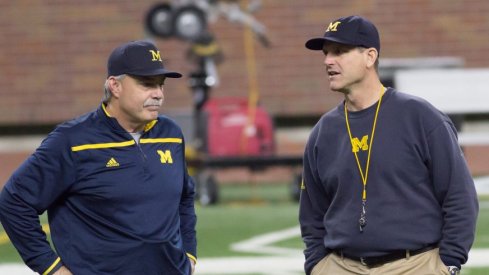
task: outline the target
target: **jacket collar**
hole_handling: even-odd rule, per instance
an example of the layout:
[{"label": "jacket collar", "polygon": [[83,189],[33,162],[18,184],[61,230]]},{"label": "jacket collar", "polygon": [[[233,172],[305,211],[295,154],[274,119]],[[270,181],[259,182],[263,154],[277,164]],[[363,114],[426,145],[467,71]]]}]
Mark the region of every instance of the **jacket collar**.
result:
[{"label": "jacket collar", "polygon": [[[102,102],[100,106],[97,111],[100,116],[101,117],[114,129],[119,132],[127,132],[118,122],[116,118],[112,117],[107,110],[106,107],[105,103]],[[156,124],[159,121],[156,119],[146,124],[143,131],[147,132],[153,128]]]}]

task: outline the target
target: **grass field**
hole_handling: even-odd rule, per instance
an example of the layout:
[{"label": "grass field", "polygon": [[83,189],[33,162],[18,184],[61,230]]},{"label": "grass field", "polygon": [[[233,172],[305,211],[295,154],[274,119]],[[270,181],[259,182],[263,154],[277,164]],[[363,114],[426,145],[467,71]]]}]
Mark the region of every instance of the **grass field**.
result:
[{"label": "grass field", "polygon": [[[244,253],[231,249],[231,244],[251,238],[258,235],[293,227],[297,225],[297,218],[298,204],[289,199],[288,186],[279,184],[267,185],[221,185],[221,203],[215,206],[205,207],[197,206],[198,223],[197,228],[198,236],[198,253],[199,259],[238,256],[258,256],[264,254],[258,253]],[[474,248],[489,248],[489,198],[481,198],[481,206],[478,223],[476,240]],[[2,228],[0,228],[0,263],[15,262],[20,262],[20,257],[6,238]],[[298,236],[276,242],[273,246],[301,250],[304,246]],[[487,268],[463,268],[463,275],[478,275],[489,274],[489,262]]]}]

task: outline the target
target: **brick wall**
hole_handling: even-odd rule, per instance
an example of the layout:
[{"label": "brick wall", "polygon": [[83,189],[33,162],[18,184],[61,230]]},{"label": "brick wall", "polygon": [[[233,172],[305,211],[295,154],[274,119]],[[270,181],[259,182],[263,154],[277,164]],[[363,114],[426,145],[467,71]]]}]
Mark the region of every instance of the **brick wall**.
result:
[{"label": "brick wall", "polygon": [[[315,0],[302,1],[292,0],[262,0],[263,7],[255,16],[268,28],[272,48],[263,48],[256,42],[255,53],[258,85],[262,103],[274,115],[318,115],[335,105],[341,97],[328,91],[320,53],[309,51],[304,48],[304,43],[309,37],[321,35],[330,20],[344,15],[357,14],[370,18],[378,27],[381,33],[382,58],[452,56],[463,57],[467,67],[488,67],[489,2],[484,0],[371,0],[339,0],[335,1]],[[120,43],[130,40],[147,38],[142,22],[146,12],[155,2],[119,0],[104,1],[46,0],[42,1],[22,0],[0,0],[0,125],[57,123],[97,107],[102,94],[102,86],[106,76],[106,59],[111,50]],[[221,85],[213,90],[213,96],[247,96],[249,87],[243,43],[243,29],[221,18],[212,28],[223,50],[226,59],[219,67]],[[184,53],[188,45],[180,41],[155,39],[169,67],[188,75],[193,66],[185,60]],[[165,110],[191,109],[191,98],[186,78],[179,80],[170,80],[166,86],[166,100]]]}]

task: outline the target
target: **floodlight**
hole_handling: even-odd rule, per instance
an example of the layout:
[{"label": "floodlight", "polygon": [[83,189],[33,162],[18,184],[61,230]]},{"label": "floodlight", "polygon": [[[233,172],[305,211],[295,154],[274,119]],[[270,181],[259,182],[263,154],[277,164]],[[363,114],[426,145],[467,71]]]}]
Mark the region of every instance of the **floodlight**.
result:
[{"label": "floodlight", "polygon": [[172,8],[169,4],[165,3],[161,3],[154,6],[149,10],[146,16],[146,27],[149,32],[154,35],[158,37],[165,38],[172,36],[174,31],[173,22],[173,12]]},{"label": "floodlight", "polygon": [[206,32],[207,25],[206,16],[203,10],[193,5],[188,5],[180,8],[175,12],[173,16],[173,20],[174,32],[176,36],[184,40],[194,41],[198,39],[202,34]]}]

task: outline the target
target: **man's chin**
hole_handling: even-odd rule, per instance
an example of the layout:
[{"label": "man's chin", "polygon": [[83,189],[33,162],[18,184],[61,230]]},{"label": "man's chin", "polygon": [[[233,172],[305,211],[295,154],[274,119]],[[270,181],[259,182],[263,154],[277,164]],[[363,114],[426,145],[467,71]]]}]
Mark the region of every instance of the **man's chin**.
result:
[{"label": "man's chin", "polygon": [[340,92],[342,91],[342,87],[337,86],[333,85],[330,85],[330,90],[336,92]]},{"label": "man's chin", "polygon": [[153,120],[157,119],[157,118],[159,114],[159,112],[157,111],[150,111],[148,110],[145,115],[146,120],[148,120],[148,122]]}]

